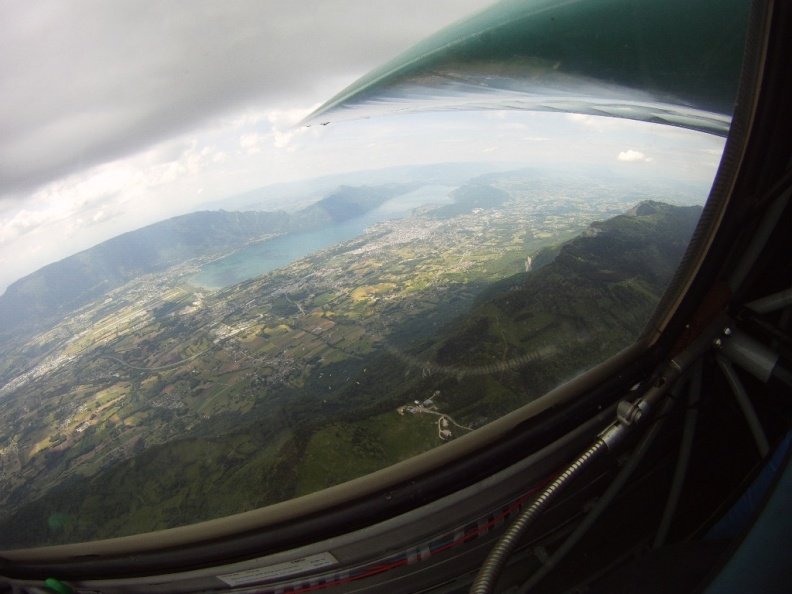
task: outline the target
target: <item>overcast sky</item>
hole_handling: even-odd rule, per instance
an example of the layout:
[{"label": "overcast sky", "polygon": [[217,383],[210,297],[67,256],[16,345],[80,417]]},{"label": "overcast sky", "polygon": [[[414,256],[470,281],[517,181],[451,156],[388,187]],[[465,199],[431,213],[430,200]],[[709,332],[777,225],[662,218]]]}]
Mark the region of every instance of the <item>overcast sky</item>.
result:
[{"label": "overcast sky", "polygon": [[[489,4],[491,0],[377,0],[125,1],[0,0],[0,292],[26,273],[118,234],[173,215],[198,210],[202,204],[264,185],[342,171],[443,160],[597,158],[626,166],[643,166],[660,172],[673,170],[694,179],[713,174],[723,143],[717,138],[669,128],[649,133],[647,125],[581,116],[491,112],[460,119],[460,114],[418,115],[302,128],[293,126],[318,105],[367,72],[447,24]],[[678,145],[688,146],[689,153],[680,158]]]}]

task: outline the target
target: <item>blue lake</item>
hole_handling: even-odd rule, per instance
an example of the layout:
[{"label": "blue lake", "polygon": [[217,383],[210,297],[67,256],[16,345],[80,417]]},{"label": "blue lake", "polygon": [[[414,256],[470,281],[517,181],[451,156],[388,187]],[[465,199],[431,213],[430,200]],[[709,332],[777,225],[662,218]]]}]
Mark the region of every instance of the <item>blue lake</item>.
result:
[{"label": "blue lake", "polygon": [[317,230],[280,237],[248,246],[229,256],[219,259],[204,266],[199,273],[190,279],[191,283],[201,287],[215,289],[230,286],[251,278],[276,270],[312,253],[328,248],[338,243],[350,240],[362,235],[367,228],[378,222],[406,217],[416,208],[428,204],[449,204],[454,201],[448,195],[456,187],[439,185],[427,185],[407,194],[392,199],[362,216],[334,225]]}]

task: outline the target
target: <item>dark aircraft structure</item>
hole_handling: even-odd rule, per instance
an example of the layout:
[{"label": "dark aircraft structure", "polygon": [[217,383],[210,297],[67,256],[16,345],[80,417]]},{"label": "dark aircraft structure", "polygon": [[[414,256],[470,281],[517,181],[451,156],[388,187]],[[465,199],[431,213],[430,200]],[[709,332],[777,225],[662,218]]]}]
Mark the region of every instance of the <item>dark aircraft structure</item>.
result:
[{"label": "dark aircraft structure", "polygon": [[679,269],[640,339],[617,355],[531,403],[463,437],[410,460],[329,489],[247,513],[183,527],[110,540],[0,552],[0,592],[169,593],[456,593],[789,592],[792,588],[792,208],[792,3],[781,1],[582,0],[569,2],[505,0],[431,37],[370,74],[322,106],[305,123],[343,125],[342,120],[406,112],[450,110],[523,109],[608,116],[692,129],[726,137],[725,149],[707,204]]}]

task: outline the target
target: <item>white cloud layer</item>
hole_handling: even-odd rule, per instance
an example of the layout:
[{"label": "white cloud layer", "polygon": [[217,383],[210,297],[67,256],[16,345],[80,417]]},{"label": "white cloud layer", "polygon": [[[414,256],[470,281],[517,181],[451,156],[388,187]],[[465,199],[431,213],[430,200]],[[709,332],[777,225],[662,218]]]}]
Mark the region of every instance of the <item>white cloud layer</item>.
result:
[{"label": "white cloud layer", "polygon": [[234,113],[245,107],[280,106],[290,110],[297,99],[305,106],[320,102],[353,80],[435,30],[491,2],[487,0],[401,0],[398,4],[381,0],[306,0],[296,3],[271,0],[164,2],[149,0],[131,3],[115,0],[105,2],[45,0],[30,3],[1,0],[0,9],[0,192],[26,191],[73,172],[135,152],[199,126],[225,113]]},{"label": "white cloud layer", "polygon": [[565,162],[620,167],[622,163],[644,162],[646,171],[700,181],[713,173],[723,140],[682,130],[599,117],[510,111],[499,112],[418,114],[303,128],[295,126],[302,118],[347,84],[445,24],[487,4],[491,0],[403,0],[397,4],[383,0],[309,0],[297,3],[263,0],[218,3],[196,0],[190,4],[154,2],[15,2],[0,1],[0,292],[16,279],[44,265],[126,231],[267,185],[336,173],[406,164],[483,159],[534,164]]},{"label": "white cloud layer", "polygon": [[618,154],[617,159],[624,162],[650,162],[653,160],[649,157],[648,157],[641,152],[633,149],[627,149],[629,150],[622,151]]}]

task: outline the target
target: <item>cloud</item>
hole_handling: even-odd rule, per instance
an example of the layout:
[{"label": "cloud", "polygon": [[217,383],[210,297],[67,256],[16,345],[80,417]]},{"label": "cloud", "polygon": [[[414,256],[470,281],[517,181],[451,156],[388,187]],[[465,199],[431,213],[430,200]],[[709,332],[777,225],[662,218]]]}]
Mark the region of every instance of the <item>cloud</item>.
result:
[{"label": "cloud", "polygon": [[651,162],[653,159],[648,157],[641,152],[631,149],[619,152],[617,159],[624,162]]},{"label": "cloud", "polygon": [[586,128],[601,132],[605,130],[610,122],[604,116],[595,116],[577,113],[564,114],[564,118],[568,121]]},{"label": "cloud", "polygon": [[261,152],[263,143],[265,139],[263,135],[256,133],[246,133],[241,136],[239,142],[240,147],[246,152],[250,154],[256,154]]},{"label": "cloud", "polygon": [[32,211],[24,209],[17,212],[12,216],[5,220],[0,220],[0,245],[12,242],[22,235],[39,226],[40,224],[48,219],[47,213],[40,211]]},{"label": "cloud", "polygon": [[[32,3],[3,3],[0,32],[0,198],[12,192],[28,192],[60,177],[138,152],[229,113],[293,104],[311,104],[323,101],[362,74],[450,22],[490,3],[490,0],[438,0],[430,4],[419,0],[403,0],[398,3],[309,0],[297,3],[274,0],[241,0],[230,3],[196,0],[187,7],[179,3],[68,3],[57,0],[43,0]],[[279,128],[275,141],[285,147],[290,141]]]},{"label": "cloud", "polygon": [[424,162],[506,158],[534,162],[589,160],[579,147],[606,132],[631,132],[595,151],[598,160],[631,145],[653,155],[660,165],[669,149],[636,140],[632,134],[647,124],[622,122],[614,118],[500,111],[476,115],[431,114],[307,128],[293,127],[304,115],[360,76],[451,21],[490,4],[493,0],[401,0],[397,3],[357,0],[284,2],[280,0],[190,1],[188,11],[181,3],[66,3],[59,0],[38,0],[32,3],[4,2],[0,11],[0,251],[0,261],[14,264],[0,267],[0,287],[44,264],[134,228],[270,184],[341,172]]}]

